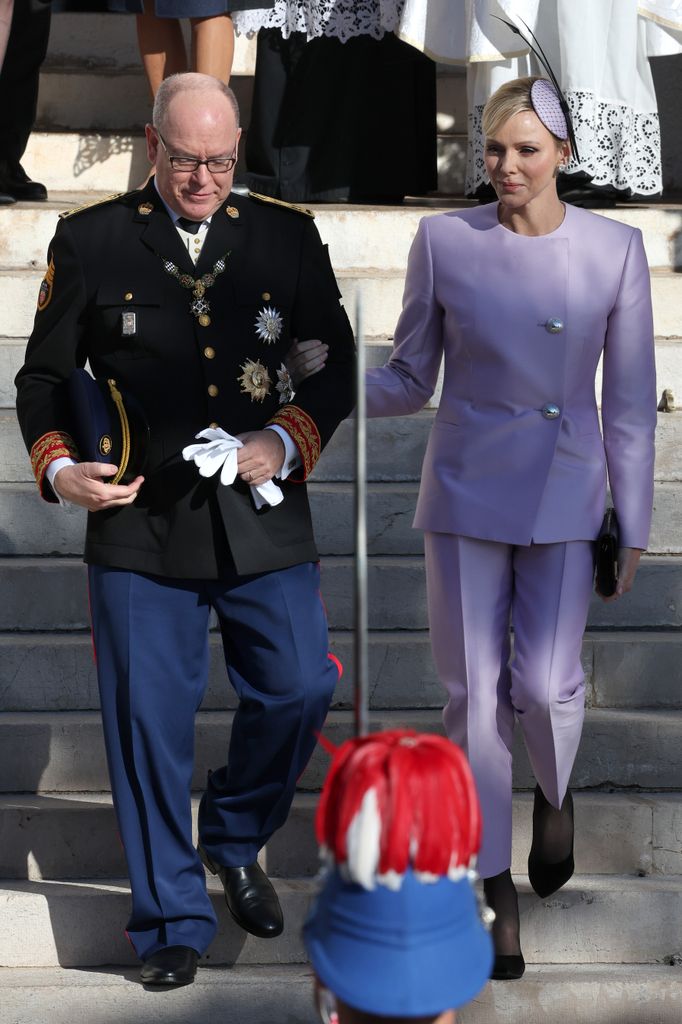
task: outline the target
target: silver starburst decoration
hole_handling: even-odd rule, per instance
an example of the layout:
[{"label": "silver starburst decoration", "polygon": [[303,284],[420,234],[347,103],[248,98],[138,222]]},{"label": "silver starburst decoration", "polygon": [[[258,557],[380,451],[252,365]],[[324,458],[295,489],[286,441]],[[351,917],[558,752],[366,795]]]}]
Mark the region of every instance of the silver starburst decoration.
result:
[{"label": "silver starburst decoration", "polygon": [[259,339],[267,344],[271,344],[277,341],[282,333],[283,325],[283,320],[279,312],[274,308],[270,306],[265,306],[258,314],[255,323],[256,333]]},{"label": "silver starburst decoration", "polygon": [[293,381],[291,375],[283,362],[280,368],[276,370],[277,376],[277,380],[276,389],[279,394],[279,405],[290,403],[294,397],[295,391]]}]

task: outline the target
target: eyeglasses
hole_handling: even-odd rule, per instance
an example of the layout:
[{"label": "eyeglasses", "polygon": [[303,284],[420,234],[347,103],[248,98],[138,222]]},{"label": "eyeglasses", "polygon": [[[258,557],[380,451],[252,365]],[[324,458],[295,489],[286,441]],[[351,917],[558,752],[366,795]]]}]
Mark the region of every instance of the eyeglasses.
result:
[{"label": "eyeglasses", "polygon": [[194,172],[202,165],[206,166],[208,171],[213,174],[220,174],[228,172],[235,166],[237,158],[233,155],[226,158],[210,158],[206,160],[200,160],[196,157],[171,155],[162,136],[157,129],[157,134],[163,148],[167,156],[172,169],[179,172]]}]

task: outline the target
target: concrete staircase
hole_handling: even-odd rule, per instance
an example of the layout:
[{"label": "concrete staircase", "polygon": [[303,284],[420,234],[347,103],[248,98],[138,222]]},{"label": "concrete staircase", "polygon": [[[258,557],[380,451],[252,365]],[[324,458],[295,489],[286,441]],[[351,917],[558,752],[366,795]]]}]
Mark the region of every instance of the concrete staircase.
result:
[{"label": "concrete staircase", "polygon": [[[88,198],[84,193],[126,190],[144,177],[141,128],[149,113],[130,19],[109,16],[57,16],[41,91],[39,131],[31,139],[25,167],[51,189],[51,202],[0,210],[0,609],[0,1011],[0,1024],[139,1024],[195,1024],[215,1012],[241,1024],[313,1024],[309,977],[300,932],[317,865],[312,818],[327,759],[319,750],[305,773],[290,820],[263,852],[263,863],[276,881],[288,921],[283,937],[268,943],[246,936],[230,922],[212,879],[208,882],[222,926],[193,988],[167,994],[145,992],[135,982],[135,958],[123,935],[128,899],[126,871],[110,800],[89,635],[84,569],[80,562],[84,517],[40,503],[16,423],[12,379],[21,361],[57,211]],[[516,754],[514,864],[522,893],[523,949],[530,967],[521,983],[491,985],[460,1015],[464,1024],[539,1024],[550,1018],[584,1024],[679,1024],[682,1014],[682,848],[682,413],[659,414],[654,531],[634,592],[614,607],[594,600],[584,646],[589,708],[576,769],[577,875],[564,890],[544,902],[533,896],[523,875],[529,843],[532,777],[521,743]],[[438,396],[429,408],[413,418],[372,422],[369,429],[370,662],[373,728],[405,724],[439,731],[442,696],[429,655],[420,534],[410,529],[423,450]],[[347,306],[363,291],[369,362],[384,361],[399,308],[407,249],[421,215],[453,204],[462,182],[462,78],[444,71],[440,78],[441,197],[400,208],[319,207],[316,221],[330,248]],[[335,743],[351,733],[352,647],[351,432],[345,423],[325,453],[311,486],[334,649],[346,664],[326,733]],[[660,385],[682,396],[682,206],[659,204],[607,212],[642,229],[652,269]],[[215,636],[208,692],[197,720],[197,790],[208,767],[220,763],[235,706]],[[239,43],[234,83],[248,112],[254,47]]]}]

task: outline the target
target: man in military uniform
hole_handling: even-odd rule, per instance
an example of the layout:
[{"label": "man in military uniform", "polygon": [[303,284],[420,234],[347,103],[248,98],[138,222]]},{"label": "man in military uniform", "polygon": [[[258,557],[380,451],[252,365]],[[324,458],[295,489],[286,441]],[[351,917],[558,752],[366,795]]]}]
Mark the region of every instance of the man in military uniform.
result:
[{"label": "man in military uniform", "polygon": [[[41,494],[47,501],[70,501],[89,508],[86,548],[102,710],[112,789],[131,878],[132,912],[127,933],[143,962],[141,979],[146,983],[187,984],[217,928],[200,859],[221,878],[231,914],[243,928],[263,937],[279,934],[283,923],[276,894],[256,861],[257,852],[287,816],[297,779],[310,757],[338,676],[330,656],[305,481],[334,430],[352,407],[354,346],[328,256],[310,216],[270,201],[230,194],[240,132],[234,94],[215,79],[193,74],[173,76],[161,86],[146,137],[155,176],[145,188],[63,216],[51,245],[25,364],[17,377],[19,418]],[[97,379],[113,379],[141,404],[150,428],[147,468],[128,483],[112,483],[117,467],[78,460],[67,380],[87,359]],[[222,633],[228,674],[239,698],[226,765],[211,773],[199,810],[199,854],[191,844],[190,792],[193,766],[193,719],[206,685],[209,612],[216,610]],[[239,436],[237,478],[231,487],[205,476],[180,453],[209,426]],[[303,382],[294,396],[283,360],[294,338],[322,338],[330,348],[326,368]],[[257,508],[255,489],[277,477],[282,502]]]}]

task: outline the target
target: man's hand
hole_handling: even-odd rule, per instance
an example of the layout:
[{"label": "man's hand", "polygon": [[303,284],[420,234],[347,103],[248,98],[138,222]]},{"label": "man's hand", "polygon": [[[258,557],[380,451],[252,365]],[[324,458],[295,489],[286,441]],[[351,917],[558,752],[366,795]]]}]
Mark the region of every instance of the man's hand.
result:
[{"label": "man's hand", "polygon": [[64,467],[55,474],[53,487],[64,500],[86,508],[92,512],[129,505],[134,501],[144,480],[143,476],[138,476],[133,482],[127,485],[106,484],[105,478],[114,476],[119,469],[114,465],[86,462]]},{"label": "man's hand", "polygon": [[285,364],[293,380],[295,387],[299,386],[302,381],[324,368],[328,357],[329,346],[317,339],[311,339],[300,342],[296,338],[287,353]]},{"label": "man's hand", "polygon": [[243,443],[243,447],[237,450],[238,473],[241,479],[250,485],[260,485],[271,479],[281,471],[286,453],[284,443],[276,431],[266,429],[257,431],[236,435]]},{"label": "man's hand", "polygon": [[616,590],[612,596],[606,597],[599,595],[605,603],[612,602],[631,590],[642,552],[641,550],[636,548],[623,547],[619,549],[618,558],[618,576]]}]

